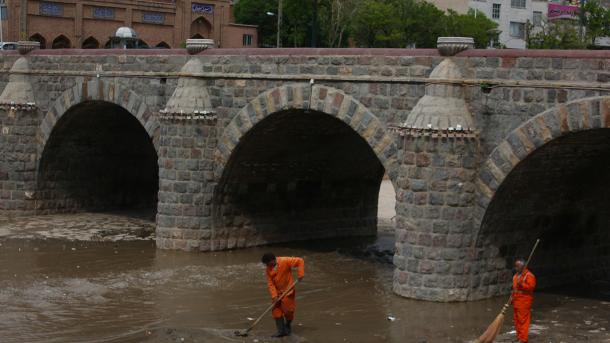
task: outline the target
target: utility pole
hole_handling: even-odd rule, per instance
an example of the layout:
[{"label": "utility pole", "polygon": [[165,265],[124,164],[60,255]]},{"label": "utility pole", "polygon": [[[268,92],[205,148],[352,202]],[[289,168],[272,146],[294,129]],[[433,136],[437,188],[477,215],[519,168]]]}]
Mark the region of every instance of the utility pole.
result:
[{"label": "utility pole", "polygon": [[318,0],[313,0],[313,8],[312,25],[311,46],[312,47],[316,47],[317,45],[317,28],[318,4]]},{"label": "utility pole", "polygon": [[27,0],[20,0],[20,34],[18,38],[18,39],[22,40],[26,40],[28,39],[27,32],[27,4],[28,4]]},{"label": "utility pole", "polygon": [[3,35],[3,28],[5,13],[6,9],[7,9],[5,5],[6,5],[4,1],[0,1],[0,42],[4,42]]},{"label": "utility pole", "polygon": [[281,47],[281,31],[282,11],[282,0],[278,0],[278,7],[277,26],[277,38],[276,47],[279,48]]}]

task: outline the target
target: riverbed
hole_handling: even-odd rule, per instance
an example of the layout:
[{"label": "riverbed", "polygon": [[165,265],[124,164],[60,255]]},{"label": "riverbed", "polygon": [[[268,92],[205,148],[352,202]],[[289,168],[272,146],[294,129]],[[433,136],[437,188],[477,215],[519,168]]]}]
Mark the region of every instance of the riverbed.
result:
[{"label": "riverbed", "polygon": [[[81,214],[17,219],[0,223],[0,333],[1,342],[378,342],[470,342],[480,334],[496,315],[505,299],[499,298],[476,302],[447,304],[423,302],[397,297],[391,290],[393,267],[390,262],[393,239],[391,233],[381,233],[378,237],[316,241],[211,253],[191,253],[156,250],[150,221],[143,217],[101,214]],[[577,287],[536,293],[531,342],[610,342],[610,284],[598,281],[588,289]],[[260,258],[265,251],[272,251],[278,255],[301,256],[306,260],[306,277],[297,292],[298,306],[293,337],[276,341],[267,337],[274,331],[270,314],[245,338],[236,338],[232,332],[247,327],[270,303]],[[509,312],[500,342],[514,342]],[[109,223],[105,229],[94,223]]]}]

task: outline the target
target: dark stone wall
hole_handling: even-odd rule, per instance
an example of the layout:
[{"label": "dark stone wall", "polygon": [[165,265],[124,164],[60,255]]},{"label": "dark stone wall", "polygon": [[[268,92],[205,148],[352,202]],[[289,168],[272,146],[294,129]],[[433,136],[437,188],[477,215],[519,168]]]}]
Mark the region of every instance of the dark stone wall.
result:
[{"label": "dark stone wall", "polygon": [[28,199],[25,192],[34,189],[37,158],[37,144],[34,138],[39,128],[40,116],[39,111],[10,111],[0,110],[0,208],[0,212],[30,214],[34,212],[34,203]]},{"label": "dark stone wall", "polygon": [[235,150],[226,167],[214,198],[214,249],[232,248],[258,245],[267,243],[339,236],[372,235],[376,233],[377,215],[377,202],[380,183],[384,173],[383,167],[368,144],[351,128],[340,120],[320,112],[288,110],[272,114],[259,123],[245,135]]},{"label": "dark stone wall", "polygon": [[43,151],[38,173],[36,192],[36,208],[39,213],[49,213],[84,210],[116,210],[148,208],[154,211],[157,203],[158,176],[157,155],[150,138],[140,124],[130,113],[118,106],[104,102],[91,101],[83,103],[68,110],[55,127]]}]

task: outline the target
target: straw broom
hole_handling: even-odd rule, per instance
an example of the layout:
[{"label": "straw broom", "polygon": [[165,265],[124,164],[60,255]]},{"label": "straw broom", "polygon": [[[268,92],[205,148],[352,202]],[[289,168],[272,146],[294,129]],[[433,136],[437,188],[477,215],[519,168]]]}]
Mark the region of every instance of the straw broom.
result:
[{"label": "straw broom", "polygon": [[[476,343],[493,343],[496,338],[499,334],[502,328],[503,323],[505,318],[505,314],[512,301],[512,293],[507,302],[503,307],[500,312],[484,333],[480,336]],[[527,268],[538,245],[540,240],[537,239],[531,252],[525,264],[524,269]],[[518,283],[521,281],[519,279]]]}]

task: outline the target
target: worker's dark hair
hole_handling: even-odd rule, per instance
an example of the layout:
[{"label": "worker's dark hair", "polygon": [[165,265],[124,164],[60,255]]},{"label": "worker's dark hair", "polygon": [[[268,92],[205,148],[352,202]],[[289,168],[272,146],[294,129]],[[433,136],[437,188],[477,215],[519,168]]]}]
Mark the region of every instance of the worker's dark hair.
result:
[{"label": "worker's dark hair", "polygon": [[276,258],[274,254],[269,252],[270,253],[265,253],[262,257],[262,263],[266,265],[270,262],[276,259]]}]

